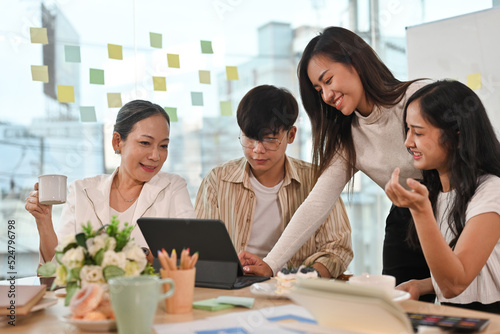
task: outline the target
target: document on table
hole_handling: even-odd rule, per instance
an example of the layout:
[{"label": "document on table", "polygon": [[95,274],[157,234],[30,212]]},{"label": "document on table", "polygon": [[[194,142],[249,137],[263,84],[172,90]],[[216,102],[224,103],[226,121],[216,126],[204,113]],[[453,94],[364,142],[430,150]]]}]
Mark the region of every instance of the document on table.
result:
[{"label": "document on table", "polygon": [[327,328],[319,326],[309,312],[304,308],[300,306],[291,304],[282,306],[272,307],[255,310],[229,313],[219,316],[208,317],[204,319],[195,321],[169,324],[156,324],[153,326],[157,334],[175,333],[188,334],[227,334],[231,333],[248,334],[272,333],[274,334],[327,333],[350,334],[354,332],[342,331],[332,331],[332,328]]}]

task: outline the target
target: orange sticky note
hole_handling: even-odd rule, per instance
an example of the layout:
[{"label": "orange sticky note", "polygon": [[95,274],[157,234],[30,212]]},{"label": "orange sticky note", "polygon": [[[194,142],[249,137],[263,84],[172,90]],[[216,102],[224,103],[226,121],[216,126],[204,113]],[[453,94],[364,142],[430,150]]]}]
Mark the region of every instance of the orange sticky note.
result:
[{"label": "orange sticky note", "polygon": [[121,94],[119,93],[107,93],[108,107],[111,108],[121,108],[122,106]]},{"label": "orange sticky note", "polygon": [[48,44],[47,29],[45,28],[40,28],[30,27],[30,33],[31,43],[33,43]]},{"label": "orange sticky note", "polygon": [[108,45],[108,56],[110,59],[114,59],[123,60],[123,56],[122,47],[121,45],[109,44]]},{"label": "orange sticky note", "polygon": [[237,67],[235,66],[226,66],[226,72],[227,80],[239,80],[238,71]]},{"label": "orange sticky note", "polygon": [[57,88],[58,96],[57,98],[59,102],[64,103],[75,103],[74,88],[73,86],[58,85]]},{"label": "orange sticky note", "polygon": [[31,67],[32,76],[32,80],[35,81],[39,81],[47,83],[49,82],[48,66],[44,65],[41,66],[33,65]]},{"label": "orange sticky note", "polygon": [[211,84],[211,80],[210,71],[206,70],[199,70],[199,82],[205,84]]}]

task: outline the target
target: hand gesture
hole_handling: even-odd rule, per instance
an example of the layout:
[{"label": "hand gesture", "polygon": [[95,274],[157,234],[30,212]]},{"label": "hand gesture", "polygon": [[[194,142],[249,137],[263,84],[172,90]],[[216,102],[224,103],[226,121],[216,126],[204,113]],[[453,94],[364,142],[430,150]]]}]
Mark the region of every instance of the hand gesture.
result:
[{"label": "hand gesture", "polygon": [[32,214],[35,218],[37,222],[42,221],[47,219],[51,219],[52,205],[44,205],[39,203],[38,194],[39,196],[38,187],[39,185],[37,181],[34,186],[34,191],[30,192],[29,195],[26,199],[25,209]]},{"label": "hand gesture", "polygon": [[266,263],[256,255],[245,251],[241,251],[238,255],[240,261],[243,267],[243,270],[246,275],[262,276],[273,277],[273,272],[267,263]]},{"label": "hand gesture", "polygon": [[399,184],[399,177],[400,171],[397,167],[392,174],[390,181],[385,185],[385,191],[390,200],[398,207],[406,207],[411,210],[420,211],[430,204],[428,197],[429,193],[427,188],[419,182],[413,179],[408,178],[406,181],[411,190],[408,190]]}]

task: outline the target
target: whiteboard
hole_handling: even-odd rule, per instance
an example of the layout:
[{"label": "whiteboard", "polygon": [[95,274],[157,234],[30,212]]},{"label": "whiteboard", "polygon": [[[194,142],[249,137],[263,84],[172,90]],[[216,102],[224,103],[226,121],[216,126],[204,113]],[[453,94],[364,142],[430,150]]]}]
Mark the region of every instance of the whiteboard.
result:
[{"label": "whiteboard", "polygon": [[[500,132],[500,7],[490,9],[444,20],[442,20],[406,28],[407,42],[408,70],[408,78],[412,79],[424,77],[436,80],[445,78],[454,79],[468,85],[476,92],[484,104],[498,136]],[[472,82],[480,76],[480,88],[474,88]]]}]

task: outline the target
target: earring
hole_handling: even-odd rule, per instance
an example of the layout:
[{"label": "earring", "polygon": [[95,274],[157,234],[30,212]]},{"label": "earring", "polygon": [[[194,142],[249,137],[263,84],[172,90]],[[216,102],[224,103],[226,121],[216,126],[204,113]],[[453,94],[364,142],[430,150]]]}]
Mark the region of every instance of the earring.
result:
[{"label": "earring", "polygon": [[120,154],[120,150],[118,149],[116,149],[115,152],[115,154]]}]

